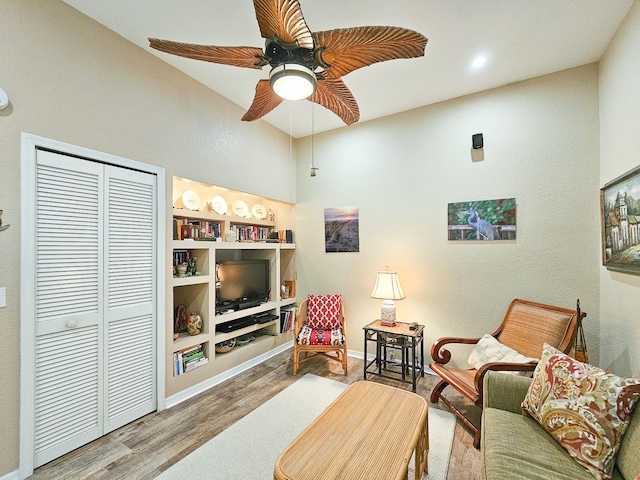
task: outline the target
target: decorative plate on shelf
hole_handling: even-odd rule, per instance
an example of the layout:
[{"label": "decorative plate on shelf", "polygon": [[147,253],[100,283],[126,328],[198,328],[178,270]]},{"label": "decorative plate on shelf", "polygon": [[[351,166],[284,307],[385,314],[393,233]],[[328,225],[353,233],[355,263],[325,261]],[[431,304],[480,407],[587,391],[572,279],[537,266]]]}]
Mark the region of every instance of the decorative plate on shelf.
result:
[{"label": "decorative plate on shelf", "polygon": [[256,204],[252,206],[252,213],[255,218],[261,220],[266,218],[267,214],[267,210],[263,205],[259,204]]},{"label": "decorative plate on shelf", "polygon": [[188,190],[183,193],[182,198],[183,203],[186,208],[190,210],[199,210],[200,206],[200,198],[195,192]]},{"label": "decorative plate on shelf", "polygon": [[213,197],[212,202],[212,206],[214,211],[219,214],[223,215],[227,212],[228,206],[226,200],[221,196],[218,195]]},{"label": "decorative plate on shelf", "polygon": [[232,207],[231,208],[233,213],[238,216],[241,217],[247,217],[249,212],[247,204],[243,201],[241,200],[237,200],[232,203]]},{"label": "decorative plate on shelf", "polygon": [[247,344],[255,339],[255,337],[248,335],[242,335],[244,336],[236,337],[236,345],[241,346]]}]

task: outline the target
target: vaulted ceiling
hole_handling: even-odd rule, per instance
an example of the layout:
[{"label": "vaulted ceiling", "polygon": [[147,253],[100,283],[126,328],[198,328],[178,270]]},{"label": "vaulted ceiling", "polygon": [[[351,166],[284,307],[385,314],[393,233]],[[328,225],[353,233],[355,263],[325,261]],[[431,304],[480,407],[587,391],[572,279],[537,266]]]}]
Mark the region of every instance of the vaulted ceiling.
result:
[{"label": "vaulted ceiling", "polygon": [[[565,69],[598,61],[634,0],[299,0],[305,20],[312,32],[359,26],[398,26],[418,31],[429,39],[424,57],[383,62],[354,71],[342,78],[359,104],[361,122]],[[208,45],[265,47],[260,35],[252,0],[63,0],[68,4],[247,110],[252,102],[259,79],[268,79],[269,67],[258,70],[221,65],[178,57],[149,48],[148,37]],[[285,101],[262,119],[297,138],[315,133],[338,128],[348,128],[337,116],[320,106],[303,101]],[[486,62],[481,68],[472,68],[472,61],[479,56],[485,56]]]}]

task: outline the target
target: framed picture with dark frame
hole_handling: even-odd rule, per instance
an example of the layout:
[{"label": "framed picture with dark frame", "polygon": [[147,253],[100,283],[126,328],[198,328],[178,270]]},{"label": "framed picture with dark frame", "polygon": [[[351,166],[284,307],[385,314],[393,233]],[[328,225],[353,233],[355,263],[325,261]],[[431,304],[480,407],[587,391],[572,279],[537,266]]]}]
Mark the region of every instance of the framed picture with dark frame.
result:
[{"label": "framed picture with dark frame", "polygon": [[640,166],[639,166],[604,185],[600,190],[601,204],[601,223],[602,257],[603,265],[609,270],[632,274],[640,275]]}]

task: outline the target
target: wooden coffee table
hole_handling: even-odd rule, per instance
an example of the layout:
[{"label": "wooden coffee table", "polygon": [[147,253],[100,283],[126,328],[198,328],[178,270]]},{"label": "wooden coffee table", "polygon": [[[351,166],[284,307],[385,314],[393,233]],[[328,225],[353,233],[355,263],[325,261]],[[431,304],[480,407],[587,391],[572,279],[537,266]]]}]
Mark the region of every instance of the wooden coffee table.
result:
[{"label": "wooden coffee table", "polygon": [[274,479],[279,480],[390,479],[407,479],[409,462],[415,451],[415,479],[419,480],[427,471],[428,441],[428,403],[423,397],[411,392],[372,382],[360,381],[351,385],[282,452],[276,461],[274,471]]}]

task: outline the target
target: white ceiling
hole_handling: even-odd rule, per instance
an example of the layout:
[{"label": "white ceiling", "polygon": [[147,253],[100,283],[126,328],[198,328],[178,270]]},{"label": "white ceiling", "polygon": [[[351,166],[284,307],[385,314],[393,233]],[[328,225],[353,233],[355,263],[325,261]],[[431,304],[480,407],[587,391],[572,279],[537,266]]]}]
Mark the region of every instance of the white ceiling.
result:
[{"label": "white ceiling", "polygon": [[[348,74],[343,79],[359,104],[361,122],[599,60],[634,0],[300,0],[303,14],[311,32],[358,26],[397,26],[417,30],[429,39],[424,57],[379,63]],[[268,78],[269,67],[258,70],[221,65],[182,58],[153,50],[148,47],[148,37],[211,45],[264,47],[264,40],[260,37],[252,0],[63,0],[68,4],[199,81],[246,110],[252,103],[256,82]],[[286,101],[262,119],[297,138],[311,134],[312,123],[316,133],[345,126],[337,116],[322,107],[305,100],[296,102]],[[487,63],[476,71],[470,64],[477,55],[486,55]]]}]

